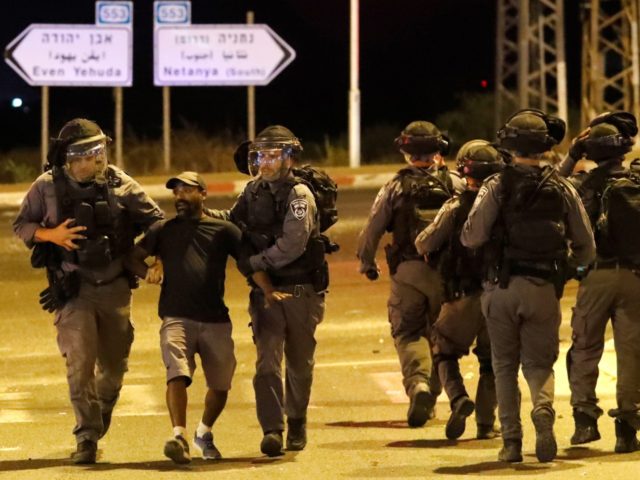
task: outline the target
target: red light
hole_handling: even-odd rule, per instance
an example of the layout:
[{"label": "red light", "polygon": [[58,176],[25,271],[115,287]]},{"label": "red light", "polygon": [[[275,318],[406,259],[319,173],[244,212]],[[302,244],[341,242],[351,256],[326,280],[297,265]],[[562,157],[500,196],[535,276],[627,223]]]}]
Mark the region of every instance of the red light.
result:
[{"label": "red light", "polygon": [[481,80],[480,84],[482,88],[487,88],[488,84],[487,80],[483,80],[485,79]]}]

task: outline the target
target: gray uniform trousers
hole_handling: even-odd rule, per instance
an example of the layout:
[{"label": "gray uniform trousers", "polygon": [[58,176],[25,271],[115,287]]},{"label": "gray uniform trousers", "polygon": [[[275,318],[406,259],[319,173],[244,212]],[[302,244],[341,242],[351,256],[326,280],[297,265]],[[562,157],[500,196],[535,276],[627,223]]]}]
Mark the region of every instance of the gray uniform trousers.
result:
[{"label": "gray uniform trousers", "polygon": [[120,277],[107,285],[95,286],[83,281],[78,296],[70,301],[61,309],[56,312],[55,323],[57,330],[57,343],[62,356],[66,359],[67,377],[72,405],[75,413],[76,425],[73,431],[78,443],[84,440],[97,441],[103,432],[102,413],[112,411],[119,396],[123,381],[123,377],[128,368],[128,357],[133,339],[133,327],[130,320],[131,302],[131,292],[127,278]]},{"label": "gray uniform trousers", "polygon": [[427,383],[432,394],[440,395],[442,387],[432,362],[430,339],[431,328],[439,313],[443,296],[442,280],[440,274],[425,262],[418,260],[411,260],[400,263],[395,274],[391,278],[391,291],[388,303],[388,313],[392,336],[400,361],[405,391],[410,395],[412,386],[417,383]]},{"label": "gray uniform trousers", "polygon": [[462,396],[468,396],[459,367],[459,358],[468,354],[475,339],[476,345],[473,351],[479,360],[479,379],[475,398],[476,404],[475,414],[477,424],[491,426],[495,423],[495,411],[497,404],[495,385],[495,380],[491,364],[491,345],[485,319],[482,313],[480,300],[481,291],[443,304],[438,318],[433,327],[431,336],[433,347],[434,360],[438,371],[440,380],[451,403]]},{"label": "gray uniform trousers", "polygon": [[[255,344],[257,351],[256,372],[253,380],[258,420],[264,432],[284,430],[284,414],[289,418],[299,419],[306,417],[311,390],[316,342],[314,335],[317,325],[322,321],[325,307],[324,294],[317,294],[310,283],[305,285],[278,286],[277,290],[293,294],[293,298],[287,299],[268,309],[264,308],[264,297],[260,289],[251,290],[249,307]],[[283,393],[282,370],[283,355],[285,360],[285,384],[286,394]]]},{"label": "gray uniform trousers", "polygon": [[611,318],[617,359],[617,377],[616,396],[618,408],[610,412],[611,416],[619,417],[627,421],[637,429],[640,429],[640,417],[638,413],[640,406],[640,278],[629,269],[600,269],[591,271],[580,283],[572,318],[573,342],[567,356],[567,363],[571,393],[571,403],[574,408],[596,418],[602,414],[595,391],[598,377],[598,364],[603,353],[605,331],[609,318]]},{"label": "gray uniform trousers", "polygon": [[558,357],[559,347],[559,329],[561,318],[560,304],[556,296],[553,284],[536,278],[517,276],[512,276],[507,288],[503,289],[494,284],[485,283],[485,290],[481,299],[483,312],[487,321],[492,350],[492,357],[502,434],[504,439],[522,439],[522,429],[520,415],[520,404],[521,396],[518,384],[518,375],[520,364],[529,387],[533,406],[532,415],[541,410],[547,410],[556,415],[553,408],[554,390],[554,375],[553,366]]}]

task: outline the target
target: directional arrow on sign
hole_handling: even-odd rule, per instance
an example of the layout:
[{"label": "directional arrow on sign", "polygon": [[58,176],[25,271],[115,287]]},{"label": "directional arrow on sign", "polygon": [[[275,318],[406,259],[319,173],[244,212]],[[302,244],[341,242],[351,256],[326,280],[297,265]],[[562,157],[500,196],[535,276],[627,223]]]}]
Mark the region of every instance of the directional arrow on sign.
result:
[{"label": "directional arrow on sign", "polygon": [[154,83],[159,86],[173,86],[190,85],[209,86],[232,85],[266,85],[282,71],[295,57],[295,51],[267,25],[259,24],[221,25],[158,26],[155,30],[154,61]]},{"label": "directional arrow on sign", "polygon": [[28,27],[5,48],[5,60],[29,85],[38,86],[130,86],[132,82],[132,30],[126,27],[66,24],[33,24]]}]

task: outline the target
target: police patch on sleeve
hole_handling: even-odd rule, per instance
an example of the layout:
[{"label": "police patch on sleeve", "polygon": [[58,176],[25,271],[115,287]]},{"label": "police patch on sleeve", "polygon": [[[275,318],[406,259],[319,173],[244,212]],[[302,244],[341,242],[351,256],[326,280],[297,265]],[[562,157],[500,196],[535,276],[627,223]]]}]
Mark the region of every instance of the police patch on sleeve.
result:
[{"label": "police patch on sleeve", "polygon": [[291,209],[293,214],[296,219],[300,220],[304,219],[307,215],[308,207],[308,203],[306,199],[302,198],[299,198],[292,201],[290,205],[291,205]]}]

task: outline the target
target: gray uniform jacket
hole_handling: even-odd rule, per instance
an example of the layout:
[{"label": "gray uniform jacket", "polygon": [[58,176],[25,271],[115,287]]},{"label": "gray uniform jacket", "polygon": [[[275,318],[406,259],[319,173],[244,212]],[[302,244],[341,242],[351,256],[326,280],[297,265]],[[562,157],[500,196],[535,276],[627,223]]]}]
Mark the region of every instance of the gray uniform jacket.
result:
[{"label": "gray uniform jacket", "polygon": [[415,245],[418,253],[422,255],[437,251],[448,242],[452,233],[454,228],[455,214],[460,205],[460,201],[458,197],[454,197],[443,204],[432,223],[425,228],[418,236],[415,241]]},{"label": "gray uniform jacket", "polygon": [[[489,241],[492,230],[499,213],[502,200],[501,174],[496,174],[485,181],[478,194],[467,220],[464,225],[461,236],[461,243],[468,248],[477,248]],[[564,198],[567,213],[565,221],[566,229],[566,236],[570,242],[572,263],[579,265],[589,265],[595,257],[595,242],[589,219],[577,192],[568,182],[564,183],[566,194]],[[537,167],[522,166],[533,169]]]},{"label": "gray uniform jacket", "polygon": [[[34,237],[36,230],[41,227],[54,228],[65,220],[59,216],[55,188],[51,171],[42,174],[32,184],[23,200],[13,224],[14,233],[31,249],[35,244]],[[116,201],[114,206],[119,212],[126,212],[135,226],[141,231],[146,231],[150,225],[164,217],[164,213],[152,199],[147,195],[136,181],[117,167],[110,165],[107,167],[112,170],[120,181],[120,186],[111,189]],[[122,272],[122,258],[118,258],[108,267],[106,272],[84,272],[100,280],[118,275]],[[66,262],[61,266],[67,271],[75,270],[79,266]]]},{"label": "gray uniform jacket", "polygon": [[[357,256],[360,261],[360,273],[364,273],[372,269],[377,269],[377,264],[375,258],[379,242],[381,238],[390,227],[397,211],[401,206],[403,194],[400,179],[396,177],[384,185],[380,190],[372,206],[367,222],[360,234],[357,251]],[[450,171],[454,192],[458,194],[464,191],[465,183],[456,171]],[[412,166],[410,167],[418,171],[422,170]]]},{"label": "gray uniform jacket", "polygon": [[[305,251],[310,236],[319,228],[317,210],[314,196],[307,186],[303,184],[296,184],[291,190],[287,199],[286,212],[282,228],[282,235],[277,238],[274,244],[249,258],[250,265],[254,271],[263,271],[268,269],[277,270],[291,263],[300,257]],[[245,214],[248,210],[248,202],[247,197],[251,194],[249,190],[254,184],[249,184],[241,194],[229,213],[229,219],[236,224],[246,221]],[[279,182],[267,182],[272,193],[283,185]],[[261,182],[258,178],[255,182]]]}]

